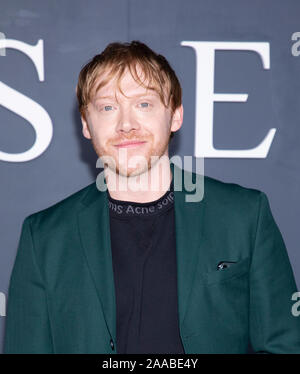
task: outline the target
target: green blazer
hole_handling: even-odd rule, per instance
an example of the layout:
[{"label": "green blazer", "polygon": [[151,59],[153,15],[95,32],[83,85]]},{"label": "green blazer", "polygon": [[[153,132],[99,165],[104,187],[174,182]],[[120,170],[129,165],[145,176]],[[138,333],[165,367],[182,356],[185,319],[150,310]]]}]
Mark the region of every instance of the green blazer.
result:
[{"label": "green blazer", "polygon": [[[282,237],[272,215],[266,194],[258,190],[245,188],[235,184],[223,182],[204,176],[204,198],[199,202],[185,202],[186,190],[174,191],[178,295],[179,327],[185,353],[247,353],[249,343],[254,352],[283,353],[300,353],[300,318],[292,315],[292,294],[297,291],[293,273]],[[26,217],[23,223],[21,235],[9,287],[4,345],[4,353],[117,353],[116,336],[116,308],[110,237],[107,192],[100,192],[94,182],[81,190],[50,207]],[[237,262],[224,270],[217,270],[217,264],[221,261]],[[189,173],[170,163],[172,173],[183,173],[185,178]]]}]

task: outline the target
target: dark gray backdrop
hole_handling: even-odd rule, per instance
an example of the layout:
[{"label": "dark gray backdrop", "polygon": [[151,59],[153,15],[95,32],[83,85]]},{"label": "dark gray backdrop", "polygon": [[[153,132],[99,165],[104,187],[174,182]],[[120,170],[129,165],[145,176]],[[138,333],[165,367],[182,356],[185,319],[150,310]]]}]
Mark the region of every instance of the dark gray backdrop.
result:
[{"label": "dark gray backdrop", "polygon": [[[75,100],[75,86],[79,70],[88,59],[103,50],[107,44],[113,41],[129,41],[136,39],[143,41],[156,51],[165,55],[177,73],[183,88],[184,122],[182,128],[171,142],[171,154],[194,155],[195,106],[195,54],[193,49],[180,46],[181,41],[187,40],[202,41],[261,41],[270,43],[270,70],[263,70],[260,58],[253,52],[216,51],[215,80],[215,92],[249,93],[248,103],[216,103],[214,107],[214,144],[215,148],[242,149],[251,148],[260,143],[269,129],[275,127],[277,131],[268,155],[266,159],[205,159],[205,174],[223,180],[262,190],[267,194],[276,221],[284,238],[299,288],[300,282],[300,260],[298,240],[300,205],[299,192],[300,180],[298,162],[300,155],[299,143],[300,133],[299,119],[300,115],[299,95],[300,57],[292,56],[292,34],[299,30],[300,1],[260,0],[104,0],[25,1],[9,0],[1,3],[0,30],[7,37],[35,45],[39,38],[44,40],[44,55],[45,81],[40,83],[33,63],[23,53],[7,48],[5,56],[0,56],[0,81],[28,96],[43,106],[53,121],[53,138],[47,150],[37,158],[27,162],[0,162],[1,183],[0,187],[1,211],[0,292],[7,294],[9,279],[16,253],[22,222],[26,216],[51,205],[94,181],[100,170],[95,168],[96,156],[89,141],[81,136],[81,126]],[[15,153],[24,151],[32,146],[35,136],[33,128],[22,118],[0,106],[0,150]],[[0,317],[0,352],[5,321],[5,317]]]}]

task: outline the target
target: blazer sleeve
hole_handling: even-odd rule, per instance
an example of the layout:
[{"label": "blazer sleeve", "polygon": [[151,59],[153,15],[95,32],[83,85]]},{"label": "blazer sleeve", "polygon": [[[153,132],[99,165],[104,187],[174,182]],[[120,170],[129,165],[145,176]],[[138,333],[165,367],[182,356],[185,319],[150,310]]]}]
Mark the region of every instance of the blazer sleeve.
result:
[{"label": "blazer sleeve", "polygon": [[4,343],[4,353],[53,353],[53,348],[48,315],[46,294],[45,286],[35,258],[34,247],[29,216],[23,222],[22,229],[15,261],[10,280],[8,295],[5,332]]},{"label": "blazer sleeve", "polygon": [[297,292],[297,288],[286,248],[281,234],[278,227],[275,222],[271,212],[267,196],[262,191],[260,194],[260,201],[255,241],[250,269],[250,309],[249,313],[250,335],[250,339],[252,347],[255,353],[300,353],[300,316],[297,317],[292,314],[292,305],[296,302],[292,300],[293,293]]}]

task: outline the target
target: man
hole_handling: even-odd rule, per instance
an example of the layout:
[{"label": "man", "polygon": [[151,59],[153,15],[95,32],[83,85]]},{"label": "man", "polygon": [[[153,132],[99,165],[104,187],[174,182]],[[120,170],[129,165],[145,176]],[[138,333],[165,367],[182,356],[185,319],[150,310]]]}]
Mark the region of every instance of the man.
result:
[{"label": "man", "polygon": [[247,353],[249,346],[255,352],[278,353],[300,353],[300,320],[292,314],[292,295],[297,289],[286,249],[280,232],[273,218],[266,195],[262,192],[204,177],[204,197],[196,202],[187,201],[186,196],[190,194],[184,182],[179,189],[176,177],[197,181],[197,175],[186,171],[170,162],[168,148],[170,138],[182,125],[183,111],[179,81],[166,59],[138,41],[127,43],[111,43],[101,54],[94,57],[81,71],[76,89],[82,121],[82,134],[92,141],[93,147],[104,165],[104,183],[94,183],[52,206],[29,216],[24,220],[19,246],[9,288],[4,352],[9,353]]}]

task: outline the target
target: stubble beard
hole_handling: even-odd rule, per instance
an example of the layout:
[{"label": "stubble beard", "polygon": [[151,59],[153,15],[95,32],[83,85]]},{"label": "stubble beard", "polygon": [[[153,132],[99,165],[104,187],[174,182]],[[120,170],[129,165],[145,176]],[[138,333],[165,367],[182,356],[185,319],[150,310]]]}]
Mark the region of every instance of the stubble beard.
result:
[{"label": "stubble beard", "polygon": [[[105,146],[102,146],[96,142],[93,137],[91,139],[93,147],[97,155],[101,159],[105,169],[108,168],[115,173],[126,178],[138,176],[146,172],[150,172],[150,170],[159,160],[164,155],[168,155],[169,136],[162,140],[158,140],[157,144],[154,144],[154,138],[153,135],[141,139],[147,141],[146,145],[140,147],[145,147],[145,150],[141,152],[131,152],[130,148],[115,148],[112,141],[108,141]],[[137,159],[138,163],[133,162],[134,167],[129,167],[129,162],[132,157],[134,162],[135,156],[142,156],[141,162]],[[120,160],[124,159],[124,162],[120,162]],[[111,151],[114,147],[115,151]]]}]

